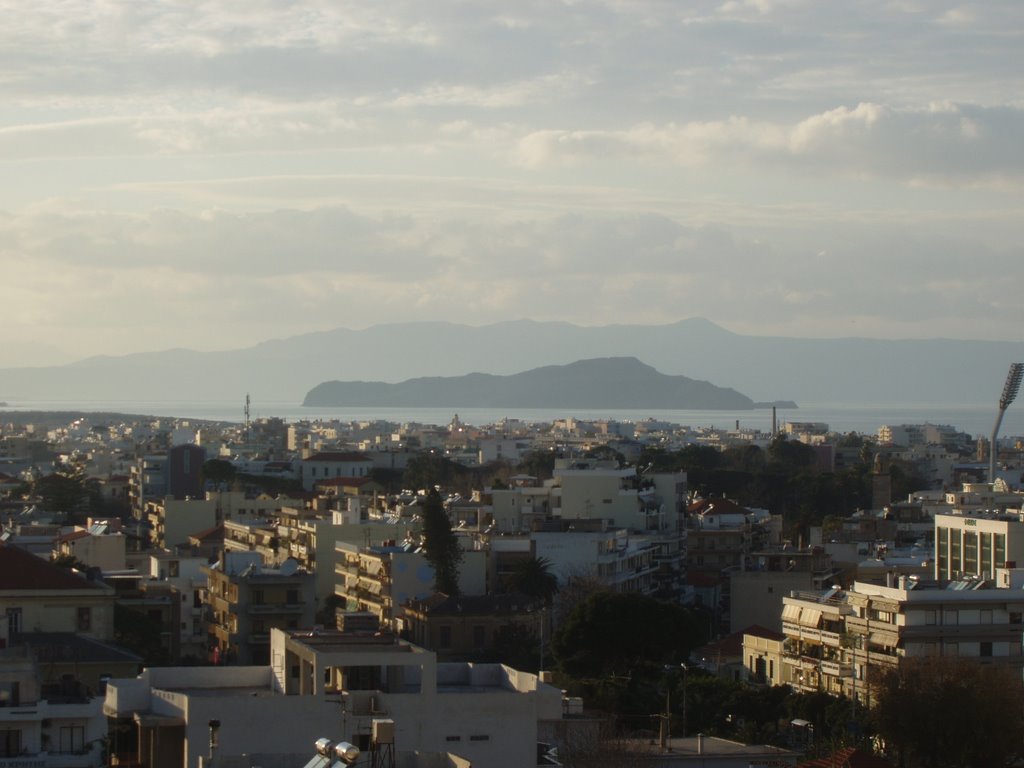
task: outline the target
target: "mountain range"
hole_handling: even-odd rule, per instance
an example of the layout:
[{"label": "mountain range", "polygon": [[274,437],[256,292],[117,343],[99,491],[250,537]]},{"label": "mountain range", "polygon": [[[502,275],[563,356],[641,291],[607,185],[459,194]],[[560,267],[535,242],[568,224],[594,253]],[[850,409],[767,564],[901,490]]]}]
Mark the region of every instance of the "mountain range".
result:
[{"label": "mountain range", "polygon": [[733,390],[683,376],[668,376],[632,357],[586,359],[561,366],[546,366],[507,376],[477,373],[454,377],[421,377],[397,383],[354,381],[334,381],[322,383],[308,392],[302,405],[322,407],[471,407],[615,409],[619,408],[743,410],[757,407],[750,398]]},{"label": "mountain range", "polygon": [[663,325],[578,326],[562,322],[513,321],[477,326],[438,322],[380,324],[362,330],[338,329],[270,340],[246,348],[209,352],[180,349],[116,356],[91,357],[65,366],[0,369],[0,400],[23,406],[49,401],[135,403],[149,401],[242,401],[248,391],[256,402],[300,402],[307,391],[327,380],[377,380],[394,383],[415,377],[459,376],[475,372],[507,375],[539,367],[601,357],[633,357],[668,375],[682,375],[746,393],[754,400],[792,399],[800,403],[861,404],[984,404],[996,402],[1010,362],[1024,360],[1024,342],[950,340],[822,339],[747,336],[733,333],[707,320],[696,318]]}]

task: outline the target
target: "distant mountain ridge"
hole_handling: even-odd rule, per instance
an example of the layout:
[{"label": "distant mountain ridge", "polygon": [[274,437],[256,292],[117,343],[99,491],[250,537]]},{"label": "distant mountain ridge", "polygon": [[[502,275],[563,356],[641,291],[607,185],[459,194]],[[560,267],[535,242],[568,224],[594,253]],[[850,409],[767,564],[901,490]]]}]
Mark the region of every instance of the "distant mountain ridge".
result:
[{"label": "distant mountain ridge", "polygon": [[0,369],[0,400],[36,408],[47,402],[124,402],[126,408],[149,401],[242,401],[248,391],[256,402],[300,402],[308,390],[327,380],[377,380],[396,383],[413,377],[454,376],[482,371],[499,376],[578,360],[608,357],[635,357],[669,375],[684,375],[746,393],[755,400],[770,401],[784,396],[800,403],[865,404],[994,404],[1011,362],[1024,360],[1024,342],[946,340],[816,339],[746,336],[730,332],[701,317],[663,325],[613,325],[582,327],[563,322],[511,321],[478,326],[441,322],[379,324],[363,330],[339,329],[265,341],[248,348],[209,352],[180,349],[112,357],[94,357],[64,366]]},{"label": "distant mountain ridge", "polygon": [[434,407],[581,408],[604,409],[624,408],[742,410],[755,408],[754,401],[736,391],[686,377],[665,375],[634,357],[617,357],[583,360],[560,366],[546,366],[506,376],[478,373],[454,377],[420,377],[394,384],[382,382],[338,381],[323,382],[308,392],[302,405],[322,407]]}]

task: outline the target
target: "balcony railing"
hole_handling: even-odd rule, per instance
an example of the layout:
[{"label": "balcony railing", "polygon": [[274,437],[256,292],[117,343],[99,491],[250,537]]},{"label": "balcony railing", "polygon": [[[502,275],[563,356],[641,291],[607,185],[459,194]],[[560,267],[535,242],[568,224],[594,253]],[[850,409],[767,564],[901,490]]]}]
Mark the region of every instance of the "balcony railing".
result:
[{"label": "balcony railing", "polygon": [[304,604],[300,603],[261,603],[257,604],[249,604],[247,612],[251,614],[279,614],[284,613],[289,614],[302,612],[304,608]]}]

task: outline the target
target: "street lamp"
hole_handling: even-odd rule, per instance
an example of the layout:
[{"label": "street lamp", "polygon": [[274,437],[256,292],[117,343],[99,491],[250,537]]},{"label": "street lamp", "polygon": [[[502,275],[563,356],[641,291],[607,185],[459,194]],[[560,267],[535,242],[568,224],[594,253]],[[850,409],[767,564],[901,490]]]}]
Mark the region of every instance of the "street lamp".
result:
[{"label": "street lamp", "polygon": [[679,665],[683,673],[683,696],[682,719],[682,737],[685,738],[687,734],[687,689],[688,673],[689,669],[685,662],[684,662]]},{"label": "street lamp", "polygon": [[1024,373],[1024,363],[1013,363],[1010,367],[999,402],[999,411],[992,432],[990,442],[989,483],[995,483],[995,466],[997,450],[997,437],[1003,416],[1007,408],[1015,399],[1019,391]]}]

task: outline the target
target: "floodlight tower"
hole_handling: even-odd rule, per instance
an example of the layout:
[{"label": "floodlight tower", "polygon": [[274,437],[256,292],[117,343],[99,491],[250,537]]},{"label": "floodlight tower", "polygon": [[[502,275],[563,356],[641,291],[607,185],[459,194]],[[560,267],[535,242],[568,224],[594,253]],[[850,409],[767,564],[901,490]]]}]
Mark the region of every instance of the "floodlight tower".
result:
[{"label": "floodlight tower", "polygon": [[1010,367],[999,402],[999,411],[991,434],[990,447],[989,482],[995,483],[995,467],[997,451],[997,437],[1003,416],[1007,408],[1015,399],[1019,391],[1024,373],[1024,363],[1013,363]]}]

